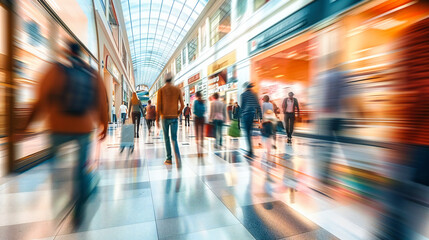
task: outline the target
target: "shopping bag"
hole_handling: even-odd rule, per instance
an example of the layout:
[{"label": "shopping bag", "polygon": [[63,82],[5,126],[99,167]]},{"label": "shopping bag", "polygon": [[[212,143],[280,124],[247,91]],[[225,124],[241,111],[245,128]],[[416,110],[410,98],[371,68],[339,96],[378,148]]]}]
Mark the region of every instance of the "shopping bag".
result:
[{"label": "shopping bag", "polygon": [[241,136],[241,132],[239,128],[238,127],[238,121],[236,120],[232,120],[230,126],[228,130],[228,135],[232,137],[239,137]]},{"label": "shopping bag", "polygon": [[204,129],[204,133],[205,137],[213,138],[215,137],[214,126],[212,123],[209,123],[205,125]]}]

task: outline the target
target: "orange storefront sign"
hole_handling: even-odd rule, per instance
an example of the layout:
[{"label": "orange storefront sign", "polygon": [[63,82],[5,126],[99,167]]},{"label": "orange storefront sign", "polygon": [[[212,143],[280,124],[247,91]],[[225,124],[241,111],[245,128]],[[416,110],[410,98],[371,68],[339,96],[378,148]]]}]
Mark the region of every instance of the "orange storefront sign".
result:
[{"label": "orange storefront sign", "polygon": [[188,79],[188,85],[189,85],[199,80],[200,78],[200,73],[198,73],[194,75]]}]

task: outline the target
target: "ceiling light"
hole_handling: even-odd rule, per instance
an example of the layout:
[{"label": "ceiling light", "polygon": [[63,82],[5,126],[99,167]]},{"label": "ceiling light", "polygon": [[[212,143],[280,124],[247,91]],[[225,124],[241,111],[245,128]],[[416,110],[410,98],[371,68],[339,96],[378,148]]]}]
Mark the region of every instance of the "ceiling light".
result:
[{"label": "ceiling light", "polygon": [[280,78],[285,76],[283,75],[279,75],[275,76],[275,78]]},{"label": "ceiling light", "polygon": [[280,68],[277,66],[272,68],[270,69],[273,70]]}]

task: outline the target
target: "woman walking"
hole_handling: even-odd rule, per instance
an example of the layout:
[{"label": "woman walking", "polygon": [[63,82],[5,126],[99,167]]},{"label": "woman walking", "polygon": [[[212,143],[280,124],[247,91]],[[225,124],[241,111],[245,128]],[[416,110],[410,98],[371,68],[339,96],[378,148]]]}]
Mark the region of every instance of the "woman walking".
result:
[{"label": "woman walking", "polygon": [[151,127],[155,124],[153,124],[156,119],[156,106],[155,106],[151,104],[151,100],[148,100],[148,105],[146,107],[146,122],[148,129],[148,134],[150,137],[151,133]]},{"label": "woman walking", "polygon": [[142,115],[141,115],[143,111],[143,108],[141,103],[137,96],[137,92],[133,92],[132,98],[130,102],[129,107],[128,116],[130,117],[131,114],[133,125],[134,123],[134,136],[138,138],[139,138],[139,133],[140,119]]},{"label": "woman walking", "polygon": [[193,108],[193,112],[195,116],[194,118],[195,130],[196,140],[197,146],[198,158],[202,158],[203,156],[202,149],[204,145],[204,138],[203,134],[205,121],[205,117],[204,116],[206,112],[206,109],[204,100],[202,98],[202,94],[199,90],[196,94],[197,99],[194,101]]},{"label": "woman walking", "polygon": [[[276,117],[278,116],[276,114],[277,106],[271,102],[269,96],[267,95],[266,94],[263,98],[262,109],[262,113],[265,114],[267,110],[271,110]],[[271,137],[272,135],[273,141],[272,148],[276,149],[276,128],[275,126],[272,130]],[[273,123],[276,125],[277,125],[275,121],[273,119]]]},{"label": "woman walking", "polygon": [[267,166],[267,179],[269,180],[271,179],[269,173],[270,168],[273,163],[271,161],[271,146],[272,148],[271,139],[275,131],[277,119],[277,118],[274,112],[274,108],[273,104],[269,102],[269,96],[265,95],[263,98],[262,110],[263,114],[262,129],[262,134],[265,144],[266,151],[265,154],[265,158],[263,158],[263,161],[265,161]]},{"label": "woman walking", "polygon": [[213,100],[210,105],[210,112],[209,119],[211,123],[212,121],[215,129],[215,148],[223,147],[222,146],[222,128],[224,123],[226,119],[226,111],[225,104],[221,101],[219,99],[219,94],[214,92],[213,96]]},{"label": "woman walking", "polygon": [[234,104],[232,115],[233,113],[233,118],[235,121],[236,119],[238,123],[238,127],[240,130],[240,113],[241,109],[238,103],[239,102],[235,102],[235,106]]}]

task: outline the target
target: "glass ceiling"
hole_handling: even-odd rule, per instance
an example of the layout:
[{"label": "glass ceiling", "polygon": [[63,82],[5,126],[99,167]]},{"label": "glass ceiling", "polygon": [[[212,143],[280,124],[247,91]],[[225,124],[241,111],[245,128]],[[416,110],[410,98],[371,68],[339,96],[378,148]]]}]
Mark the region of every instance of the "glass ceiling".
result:
[{"label": "glass ceiling", "polygon": [[144,84],[150,88],[161,72],[167,62],[202,11],[208,0],[121,0],[123,10],[127,33],[129,40],[132,59],[135,71],[135,85]]}]

